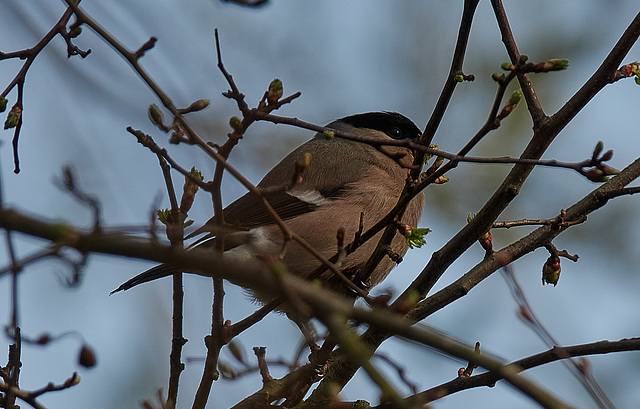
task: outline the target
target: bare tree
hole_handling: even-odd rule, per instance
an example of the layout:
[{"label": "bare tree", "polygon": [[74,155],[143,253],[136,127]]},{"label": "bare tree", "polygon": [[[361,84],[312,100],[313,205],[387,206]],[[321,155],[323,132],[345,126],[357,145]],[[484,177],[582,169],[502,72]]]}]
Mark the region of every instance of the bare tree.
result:
[{"label": "bare tree", "polygon": [[[597,94],[614,82],[633,77],[640,83],[640,63],[625,60],[640,34],[640,13],[633,19],[599,67],[554,114],[546,112],[533,86],[533,78],[568,69],[567,59],[532,61],[519,50],[501,0],[490,2],[510,62],[496,65],[494,103],[486,107],[487,119],[456,152],[437,148],[437,132],[457,87],[475,80],[463,67],[478,0],[465,0],[449,73],[419,143],[406,140],[393,142],[416,151],[419,165],[413,168],[395,209],[373,226],[366,226],[356,238],[337,243],[338,252],[313,274],[317,276],[327,270],[341,274],[335,263],[343,252],[350,253],[380,232],[384,232],[375,251],[357,277],[365,279],[384,257],[389,257],[388,245],[396,234],[404,234],[411,245],[421,245],[425,231],[397,223],[397,218],[416,194],[436,190],[457,167],[474,163],[511,165],[511,170],[479,211],[468,218],[468,223],[432,255],[401,295],[372,297],[362,289],[358,294],[366,303],[356,304],[297,277],[281,273],[277,260],[252,260],[232,264],[218,251],[183,249],[184,228],[188,226],[187,215],[199,189],[210,195],[217,221],[222,222],[222,175],[230,175],[258,198],[285,232],[288,225],[271,210],[263,192],[228,161],[230,153],[238,148],[247,130],[256,122],[284,124],[371,144],[381,143],[277,113],[284,104],[295,105],[299,92],[284,96],[280,80],[273,80],[253,107],[223,61],[225,49],[215,32],[218,68],[229,88],[222,94],[236,104],[239,113],[229,121],[230,129],[223,144],[209,144],[188,119],[208,107],[208,100],[200,99],[181,109],[140,63],[158,43],[154,36],[132,51],[73,0],[66,0],[67,10],[34,47],[0,53],[0,60],[24,60],[0,96],[0,109],[7,112],[3,128],[13,131],[14,172],[19,172],[19,143],[29,107],[24,97],[28,71],[55,37],[63,38],[70,58],[87,57],[91,52],[76,46],[76,39],[90,29],[130,65],[159,101],[148,108],[152,126],[142,129],[127,125],[126,130],[158,160],[172,208],[158,212],[170,244],[162,241],[156,220],[149,223],[144,234],[104,225],[100,202],[82,187],[82,178],[66,167],[58,183],[76,200],[91,209],[94,220],[90,229],[47,220],[46,215],[29,215],[0,201],[0,227],[5,230],[8,259],[0,275],[8,282],[11,312],[6,332],[10,342],[8,364],[1,368],[0,407],[15,408],[19,400],[35,408],[42,408],[41,395],[77,386],[79,379],[76,373],[60,384],[50,383],[35,391],[20,387],[22,344],[47,345],[64,335],[23,336],[19,316],[19,278],[28,267],[43,259],[61,260],[74,271],[69,284],[79,284],[90,254],[102,254],[168,263],[188,271],[206,271],[213,277],[213,299],[210,334],[204,339],[207,350],[199,386],[193,397],[178,393],[184,364],[183,308],[185,299],[182,274],[173,274],[172,341],[167,395],[159,391],[156,402],[144,401],[144,407],[183,407],[204,408],[217,392],[211,388],[220,377],[261,376],[262,389],[251,391],[234,407],[251,408],[274,406],[306,408],[347,407],[424,407],[430,402],[466,389],[505,382],[546,409],[574,407],[521,372],[562,359],[601,409],[615,407],[591,374],[586,356],[640,350],[640,338],[561,346],[537,318],[512,270],[523,256],[536,251],[549,253],[541,268],[543,284],[558,285],[561,263],[578,261],[578,256],[553,244],[556,237],[587,221],[587,216],[608,204],[638,192],[640,188],[628,186],[640,175],[640,157],[619,171],[609,165],[614,153],[599,142],[580,162],[541,159],[551,143]],[[519,307],[520,317],[538,333],[550,349],[510,362],[485,352],[479,343],[469,346],[424,324],[423,320],[451,305],[498,271],[502,272]],[[533,219],[526,214],[517,220],[499,221],[536,166],[572,170],[598,186],[546,219]],[[237,337],[249,328],[263,324],[262,319],[284,301],[294,306],[302,321],[316,320],[326,333],[320,339],[321,346],[307,356],[306,347],[298,348],[288,360],[272,360],[264,346],[254,347],[255,360],[243,353]],[[376,351],[388,339],[406,340],[467,362],[450,381],[421,390],[395,359]],[[523,101],[533,126],[524,149],[516,157],[471,156],[471,151],[502,124]],[[273,294],[274,300],[235,324],[226,319],[224,282]],[[166,133],[170,143],[205,153],[216,165],[212,175],[204,176],[173,156],[171,147],[155,142]],[[378,390],[378,402],[341,401],[339,394],[359,370],[363,370]],[[485,255],[474,266],[435,292],[434,288],[455,261],[476,244],[482,247]],[[14,232],[44,239],[47,244],[31,254],[19,257],[14,247]],[[492,230],[529,226],[534,228],[500,249],[493,244]],[[78,363],[88,367],[97,364],[93,349],[83,340]],[[233,367],[220,359],[222,349],[227,347],[236,361]],[[271,375],[270,368],[277,365],[288,370],[280,379]],[[177,173],[184,179],[181,198],[172,176]],[[292,184],[305,173],[303,165],[292,170]],[[247,7],[262,6],[266,1],[238,2]],[[381,370],[380,361],[394,370],[392,376]],[[510,94],[508,90],[516,82],[520,88]],[[320,256],[309,246],[310,257]],[[292,233],[291,240],[304,241]]]}]

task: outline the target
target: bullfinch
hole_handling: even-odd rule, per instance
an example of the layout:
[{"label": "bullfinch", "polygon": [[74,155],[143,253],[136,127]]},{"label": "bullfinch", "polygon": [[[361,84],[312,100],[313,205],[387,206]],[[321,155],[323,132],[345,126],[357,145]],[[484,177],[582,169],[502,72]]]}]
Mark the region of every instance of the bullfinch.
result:
[{"label": "bullfinch", "polygon": [[[406,147],[383,145],[376,146],[348,139],[336,138],[327,139],[319,132],[314,138],[298,147],[270,170],[256,187],[272,192],[264,197],[287,226],[327,258],[335,255],[338,249],[336,235],[339,229],[344,229],[347,244],[359,232],[362,226],[365,230],[375,224],[395,206],[404,187],[414,160],[413,152]],[[225,222],[238,229],[225,235],[225,252],[236,257],[281,256],[288,272],[305,278],[322,264],[295,240],[288,242],[283,252],[284,235],[255,195],[249,192],[226,207],[223,213]],[[330,123],[327,128],[353,135],[382,140],[418,139],[422,133],[413,122],[401,114],[390,112],[372,112],[348,116]],[[382,232],[343,259],[339,269],[348,277],[353,277],[373,252]],[[139,284],[173,274],[181,269],[163,263],[146,271],[126,282],[114,291],[127,290]],[[412,199],[402,217],[402,223],[416,227],[423,209],[423,196],[420,192]],[[382,281],[396,264],[386,256],[373,271],[365,285],[370,288]],[[206,234],[196,245],[211,245],[215,238],[215,223],[213,219],[187,237]],[[301,160],[305,154],[311,154],[311,161],[301,174],[301,180],[289,189],[276,189],[291,183],[296,162]],[[401,256],[407,251],[406,240],[397,233],[391,244],[391,250]],[[326,270],[318,279],[336,285],[331,272]],[[265,303],[271,298],[252,290],[253,296]]]}]

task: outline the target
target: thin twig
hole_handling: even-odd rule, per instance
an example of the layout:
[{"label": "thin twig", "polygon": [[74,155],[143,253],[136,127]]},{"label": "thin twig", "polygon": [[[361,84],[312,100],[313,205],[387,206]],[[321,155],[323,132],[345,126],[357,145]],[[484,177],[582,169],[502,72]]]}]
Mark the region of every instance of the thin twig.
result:
[{"label": "thin twig", "polygon": [[[456,281],[417,304],[410,313],[409,317],[417,322],[421,320],[467,294],[474,287],[500,268],[549,243],[566,229],[555,229],[549,226],[542,226],[532,232],[528,235],[498,251],[494,252],[491,256],[484,259]],[[575,204],[566,210],[566,220],[570,221],[579,219],[588,214],[597,210],[605,205],[609,199],[608,192],[616,192],[640,176],[640,157],[626,168],[617,176],[588,194]]]},{"label": "thin twig", "polygon": [[[519,316],[538,336],[550,348],[559,348],[556,350],[561,351],[560,345],[537,317],[528,301],[522,288],[519,284],[514,274],[513,270],[509,265],[500,270],[507,283],[513,297],[519,307]],[[615,407],[589,371],[583,370],[589,366],[589,362],[584,358],[580,360],[571,359],[569,354],[562,362],[569,370],[581,383],[600,409],[615,409]]]},{"label": "thin twig", "polygon": [[438,100],[424,131],[421,143],[426,146],[430,145],[449,104],[455,88],[460,83],[456,79],[457,75],[462,73],[462,67],[469,38],[473,19],[479,0],[465,0],[462,17],[459,27],[456,45],[454,52],[450,70]]},{"label": "thin twig", "polygon": [[546,225],[553,226],[557,228],[563,228],[570,227],[574,225],[584,223],[587,219],[586,215],[576,220],[570,221],[559,221],[558,218],[546,219],[525,219],[512,221],[508,221],[494,222],[491,228],[506,228],[508,229],[514,227],[525,226]]},{"label": "thin twig", "polygon": [[[503,42],[511,60],[512,64],[516,65],[521,62],[522,58],[519,52],[504,9],[501,0],[493,0],[491,1],[499,28],[501,33]],[[518,79],[529,110],[529,112],[534,124],[534,129],[536,129],[546,117],[546,116],[527,73],[518,73]]]},{"label": "thin twig", "polygon": [[[66,33],[66,24],[73,14],[70,6],[65,11],[61,17],[56,23],[38,42],[35,46],[27,49],[10,53],[0,53],[0,60],[12,58],[26,59],[19,71],[5,89],[0,94],[0,98],[5,98],[14,87],[17,87],[17,99],[15,105],[22,113],[23,109],[23,91],[25,79],[28,71],[32,64],[40,53],[52,40],[58,34]],[[20,173],[18,147],[20,134],[22,123],[22,114],[20,114],[14,132],[12,141],[14,162],[14,173]],[[83,58],[91,51],[89,50],[82,53],[78,52]],[[70,39],[63,35],[68,44],[71,44]]]},{"label": "thin twig", "polygon": [[[180,374],[184,369],[184,365],[181,360],[182,348],[187,341],[183,335],[183,315],[184,293],[183,287],[182,272],[175,272],[172,277],[172,337],[170,359],[170,373],[167,400],[167,404],[175,407],[177,403],[177,399]],[[169,222],[167,226],[167,235],[171,243],[171,247],[183,248],[182,236],[184,216],[180,210],[170,172],[169,166],[161,154],[157,154],[160,166],[162,170],[171,207]]]},{"label": "thin twig", "polygon": [[276,308],[282,303],[282,299],[274,299],[264,305],[252,314],[240,321],[230,326],[229,331],[229,336],[232,338],[238,335],[242,332],[261,320],[268,314]]},{"label": "thin twig", "polygon": [[[522,163],[515,165],[500,187],[485,204],[476,217],[459,232],[439,251],[435,252],[427,265],[416,279],[400,298],[404,298],[416,291],[420,294],[426,294],[433,286],[451,263],[455,260],[484,233],[488,231],[497,217],[511,202],[516,196],[532,170],[534,166]],[[608,78],[615,70],[640,34],[640,12],[605,60],[605,62],[587,82],[583,88],[589,90],[577,92],[566,105],[576,106],[575,100],[580,96],[586,99],[578,104],[580,108],[608,83]],[[528,145],[522,155],[523,159],[539,159],[546,149],[568,122],[568,115],[560,115],[560,112],[570,111],[569,116],[573,117],[578,111],[566,107],[534,129],[534,133]]]},{"label": "thin twig", "polygon": [[[519,368],[523,371],[529,369],[567,358],[627,351],[635,351],[640,350],[640,338],[632,338],[615,341],[602,341],[586,344],[562,347],[553,347],[547,351],[530,356],[513,362],[509,365]],[[415,397],[421,398],[426,402],[430,402],[444,397],[460,391],[482,386],[494,386],[500,378],[497,374],[490,372],[464,378],[457,378],[419,393]]]}]

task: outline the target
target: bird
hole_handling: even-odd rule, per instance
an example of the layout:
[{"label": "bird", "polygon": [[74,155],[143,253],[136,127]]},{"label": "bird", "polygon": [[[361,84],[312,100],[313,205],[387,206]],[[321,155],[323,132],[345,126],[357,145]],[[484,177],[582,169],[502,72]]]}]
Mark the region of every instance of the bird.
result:
[{"label": "bird", "polygon": [[[336,234],[342,228],[347,239],[372,226],[388,213],[396,205],[413,166],[414,156],[411,150],[402,146],[381,145],[377,146],[354,140],[341,138],[327,138],[326,133],[318,132],[314,137],[291,152],[266,174],[256,187],[270,192],[264,196],[274,210],[289,228],[327,258],[334,256],[338,249]],[[279,256],[289,272],[305,279],[322,264],[296,241],[288,242],[282,257],[284,238],[282,232],[253,193],[249,192],[223,209],[224,221],[238,230],[225,235],[225,253],[243,257]],[[360,137],[373,138],[382,141],[407,139],[417,142],[422,133],[410,119],[396,112],[376,111],[347,116],[329,123],[326,128]],[[373,252],[382,233],[380,232],[342,260],[339,269],[348,277],[353,277]],[[124,283],[111,293],[127,290],[140,284],[170,275],[181,270],[173,266],[162,264],[145,271]],[[420,191],[409,203],[402,217],[402,224],[417,226],[423,209],[423,195]],[[367,282],[358,284],[371,288],[386,278],[397,262],[386,256],[372,272]],[[213,219],[186,237],[205,235],[195,245],[215,247],[215,223]],[[310,153],[311,158],[299,181],[289,189],[277,189],[291,183],[296,163]],[[332,272],[326,271],[316,279],[332,288],[345,291],[345,285],[334,277]],[[408,249],[404,236],[397,233],[391,243],[391,250],[402,257]],[[273,297],[254,289],[249,291],[255,299],[265,303]]]}]

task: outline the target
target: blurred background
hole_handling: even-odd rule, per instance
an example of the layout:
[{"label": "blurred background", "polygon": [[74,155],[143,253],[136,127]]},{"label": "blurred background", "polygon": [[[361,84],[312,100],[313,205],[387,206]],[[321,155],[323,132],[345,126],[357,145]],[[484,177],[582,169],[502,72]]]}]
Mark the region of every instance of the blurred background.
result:
[{"label": "blurred background", "polygon": [[[281,78],[287,95],[300,90],[302,96],[278,112],[320,124],[354,113],[378,110],[400,111],[424,128],[449,69],[463,1],[394,1],[370,0],[307,2],[275,0],[256,10],[212,0],[102,1],[84,0],[81,6],[105,28],[134,51],[152,36],[159,38],[156,46],[141,59],[144,67],[179,107],[201,98],[211,98],[211,107],[188,118],[202,135],[214,142],[224,142],[229,117],[238,114],[234,103],[221,95],[228,87],[216,66],[213,29],[219,29],[224,63],[251,105],[255,105],[272,79]],[[124,130],[128,125],[149,132],[161,144],[167,140],[147,119],[148,104],[159,102],[123,59],[86,27],[75,44],[93,50],[87,58],[66,58],[66,46],[59,36],[36,60],[26,78],[22,132],[20,142],[21,174],[12,174],[11,131],[3,131],[0,152],[1,182],[5,203],[26,212],[90,228],[92,214],[54,184],[64,165],[74,166],[80,186],[100,200],[106,226],[146,227],[154,206],[169,207],[157,159]],[[65,265],[49,261],[30,266],[20,275],[20,325],[25,336],[76,331],[97,352],[98,366],[78,370],[75,356],[82,341],[72,335],[45,347],[23,345],[21,387],[34,390],[51,381],[61,383],[77,369],[82,382],[71,390],[43,395],[41,402],[48,407],[137,408],[142,399],[153,399],[158,388],[166,390],[171,333],[171,281],[166,279],[111,296],[108,292],[152,263],[92,254],[80,287],[68,288],[62,282],[70,273]],[[536,313],[560,343],[566,345],[639,336],[639,199],[630,197],[617,199],[556,239],[555,245],[581,257],[576,264],[564,259],[558,287],[541,286],[541,266],[549,255],[541,249],[515,263],[514,270]],[[638,11],[636,0],[504,1],[520,51],[534,61],[568,57],[571,64],[567,71],[531,76],[546,113],[553,114],[592,74]],[[469,293],[425,322],[472,345],[478,340],[484,349],[511,361],[548,349],[516,316],[516,306],[501,275],[496,273]],[[374,292],[403,290],[436,250],[466,223],[466,214],[477,212],[511,167],[466,164],[449,173],[450,183],[429,188],[421,227],[433,229],[424,248],[414,250]],[[557,138],[544,157],[576,162],[589,157],[598,140],[616,153],[610,165],[622,169],[639,154],[637,102],[640,89],[629,79],[610,86],[600,93]],[[456,152],[484,122],[497,88],[490,77],[507,58],[488,0],[478,6],[464,67],[477,80],[459,85],[434,141],[443,149]],[[554,217],[597,186],[572,171],[537,168],[501,220]],[[210,329],[211,285],[207,278],[185,277],[185,359],[191,358],[182,376],[178,407],[189,408],[201,375],[205,347],[202,340]],[[312,136],[312,132],[270,124],[253,124],[230,161],[255,183],[285,154]],[[2,1],[0,51],[9,52],[33,46],[57,21],[65,9],[61,1]],[[403,341],[390,340],[379,350],[405,368],[407,377],[422,390],[456,377],[458,368],[465,365]],[[640,353],[621,353],[590,358],[595,377],[618,408],[636,407],[640,397],[637,381]],[[239,338],[251,361],[251,346],[266,346],[269,359],[290,358],[300,332],[286,317],[273,314]],[[519,155],[532,133],[524,103],[473,152],[479,156]],[[536,405],[500,381],[494,388],[481,388],[452,395],[433,404],[438,408],[532,408]],[[595,407],[576,379],[559,362],[529,371],[527,375],[576,407]],[[214,385],[209,408],[227,408],[262,386],[258,373],[233,381],[222,380]],[[195,166],[210,176],[215,165],[195,148],[170,145],[170,153],[185,167]],[[236,322],[257,308],[239,289],[227,285],[227,318]],[[484,251],[476,244],[447,271],[438,289],[456,279],[483,258]],[[341,395],[346,400],[360,398],[376,403],[378,396],[367,377],[359,373]],[[528,228],[493,231],[494,248],[500,248],[530,232]],[[201,224],[212,214],[210,198],[200,194],[189,217]],[[0,61],[0,88],[4,88],[17,73],[23,61]],[[9,279],[0,278],[0,319],[9,323]],[[227,204],[244,193],[242,186],[226,177],[223,197]],[[41,241],[19,236],[18,252],[25,255],[44,245]],[[637,45],[624,61],[640,59]],[[0,246],[0,260],[8,264],[5,246]],[[10,107],[16,99],[15,89],[8,97]],[[271,367],[274,377],[284,373],[280,368]],[[227,350],[222,359],[234,365]],[[378,363],[393,376],[394,370]]]}]

